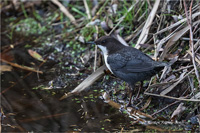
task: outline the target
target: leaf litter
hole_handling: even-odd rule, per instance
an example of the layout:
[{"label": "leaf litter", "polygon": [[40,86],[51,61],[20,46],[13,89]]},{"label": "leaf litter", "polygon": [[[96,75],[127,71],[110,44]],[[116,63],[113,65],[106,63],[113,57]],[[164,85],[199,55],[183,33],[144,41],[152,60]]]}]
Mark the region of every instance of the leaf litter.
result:
[{"label": "leaf litter", "polygon": [[[122,4],[126,5],[126,10],[123,12],[120,7],[122,6],[120,2],[111,3],[107,1],[96,3],[96,6],[92,7],[86,0],[82,6],[88,16],[83,19],[77,17],[73,17],[71,9],[67,10],[59,1],[52,0],[52,3],[57,4],[56,8],[60,9],[69,19],[68,25],[69,27],[70,22],[76,27],[71,26],[77,31],[70,30],[63,34],[57,33],[56,37],[62,40],[65,37],[69,44],[72,43],[69,47],[73,47],[74,51],[81,48],[76,43],[68,40],[77,40],[77,36],[82,45],[86,45],[84,43],[88,36],[90,36],[91,42],[102,35],[99,31],[103,31],[104,35],[110,35],[116,38],[125,45],[131,45],[144,51],[143,45],[146,43],[148,47],[153,48],[145,50],[148,55],[157,60],[169,62],[176,58],[172,65],[161,74],[161,73],[155,76],[150,81],[145,81],[146,85],[143,87],[138,99],[133,102],[133,107],[127,108],[123,108],[126,104],[129,98],[128,87],[124,85],[124,90],[119,90],[119,86],[122,82],[111,75],[109,80],[105,78],[105,72],[107,69],[105,65],[103,65],[102,58],[99,51],[96,48],[95,55],[87,53],[94,53],[94,48],[84,54],[84,50],[80,52],[84,55],[81,57],[76,55],[79,63],[70,60],[59,66],[65,65],[69,71],[65,71],[69,77],[76,77],[73,79],[77,79],[77,87],[72,91],[67,90],[66,94],[61,99],[77,94],[81,94],[83,90],[90,89],[89,91],[95,87],[93,85],[99,82],[103,79],[103,85],[98,85],[98,88],[103,88],[110,93],[108,93],[109,97],[104,95],[105,102],[117,109],[127,112],[126,114],[134,120],[133,125],[139,124],[148,125],[146,129],[151,129],[159,131],[168,131],[157,126],[160,121],[154,122],[151,120],[157,119],[161,116],[166,119],[164,122],[172,124],[171,119],[176,116],[175,124],[179,124],[183,120],[187,120],[198,115],[199,113],[199,92],[200,90],[198,81],[199,60],[198,56],[199,50],[199,36],[198,26],[200,22],[198,19],[199,13],[198,11],[200,7],[198,3],[186,1],[188,4],[194,6],[188,10],[184,11],[184,5],[182,1],[177,2],[169,1],[167,3],[167,9],[162,7],[163,1],[156,0],[155,3],[152,1],[145,2],[137,1]],[[82,30],[84,26],[89,27],[95,27],[95,34],[86,36],[80,35],[80,30]],[[198,39],[192,52],[190,45],[191,38],[190,34],[192,26],[193,39]],[[174,21],[171,16],[179,14],[183,17],[179,21]],[[188,18],[184,15],[187,11],[191,14],[190,19],[193,23],[187,25]],[[134,21],[136,23],[128,35],[127,32],[127,25],[131,25]],[[15,63],[16,64],[10,63],[1,59],[1,61],[16,67],[30,69],[26,67],[21,67]],[[136,18],[125,23],[125,17],[131,15]],[[127,96],[123,99],[120,99],[119,94],[122,93]],[[177,107],[179,102],[184,102],[184,107]],[[117,81],[117,84],[113,86],[111,79]],[[97,66],[97,70],[92,73],[92,67],[94,67]],[[8,6],[1,11],[7,11],[10,7]],[[135,97],[137,94],[138,85],[136,85]],[[186,41],[182,38],[188,38],[190,41]],[[39,55],[39,60],[43,61],[43,59]],[[141,11],[145,9],[148,14]],[[47,60],[47,62],[53,54],[51,54]],[[187,114],[186,112],[192,113],[194,115]],[[182,130],[193,130],[191,128]],[[167,12],[171,14],[167,17]],[[190,123],[184,123],[184,125],[188,125]],[[174,13],[175,9],[179,12]],[[116,12],[122,12],[121,15]],[[174,111],[175,106],[178,108]],[[170,57],[174,55],[174,59]],[[189,80],[192,76],[193,80]],[[103,86],[107,83],[107,87]],[[122,104],[118,102],[122,100]],[[191,109],[195,106],[195,110]],[[195,131],[199,131],[197,127]],[[129,42],[124,41],[129,39]],[[193,64],[191,59],[191,58],[193,58]],[[89,70],[87,66],[91,67]],[[115,89],[116,94],[113,93]],[[142,9],[140,10],[133,10],[136,9]],[[35,70],[31,71],[40,72]],[[91,17],[91,11],[93,15]],[[194,66],[194,60],[196,63]]]}]

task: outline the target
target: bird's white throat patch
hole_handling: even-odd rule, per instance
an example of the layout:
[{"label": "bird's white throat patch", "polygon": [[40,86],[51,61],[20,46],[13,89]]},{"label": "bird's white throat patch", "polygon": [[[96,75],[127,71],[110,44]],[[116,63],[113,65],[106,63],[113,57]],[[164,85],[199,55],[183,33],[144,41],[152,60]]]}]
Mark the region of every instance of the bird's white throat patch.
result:
[{"label": "bird's white throat patch", "polygon": [[110,67],[110,66],[107,61],[108,56],[108,52],[107,48],[101,45],[96,45],[102,50],[104,57],[105,63],[108,69],[113,73]]},{"label": "bird's white throat patch", "polygon": [[102,50],[103,54],[108,54],[107,48],[101,45],[96,45]]}]

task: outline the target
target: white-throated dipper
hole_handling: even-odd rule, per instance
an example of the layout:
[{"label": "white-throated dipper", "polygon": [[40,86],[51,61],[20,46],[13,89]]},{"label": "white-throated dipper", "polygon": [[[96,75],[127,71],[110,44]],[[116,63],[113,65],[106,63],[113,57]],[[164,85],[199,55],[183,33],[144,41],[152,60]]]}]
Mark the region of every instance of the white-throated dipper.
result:
[{"label": "white-throated dipper", "polygon": [[[149,79],[154,75],[164,68],[164,66],[167,66],[167,63],[163,62],[159,62],[155,61],[151,58],[139,50],[132,47],[123,45],[123,44],[113,37],[109,36],[104,36],[93,42],[93,43],[97,45],[102,51],[104,56],[105,63],[108,69],[117,77],[118,77],[128,83],[131,87],[131,88],[133,92],[134,84],[139,81],[143,81]],[[131,104],[132,94],[131,96],[128,105],[130,105]]]}]

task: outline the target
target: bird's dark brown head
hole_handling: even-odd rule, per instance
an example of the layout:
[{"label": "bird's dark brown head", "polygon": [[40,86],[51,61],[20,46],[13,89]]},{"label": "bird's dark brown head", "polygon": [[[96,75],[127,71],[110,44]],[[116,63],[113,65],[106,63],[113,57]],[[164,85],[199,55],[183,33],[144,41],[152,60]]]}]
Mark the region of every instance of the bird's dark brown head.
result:
[{"label": "bird's dark brown head", "polygon": [[95,44],[102,50],[104,54],[110,54],[114,53],[124,47],[126,47],[118,41],[118,40],[113,37],[109,36],[104,36],[100,38],[95,41]]}]

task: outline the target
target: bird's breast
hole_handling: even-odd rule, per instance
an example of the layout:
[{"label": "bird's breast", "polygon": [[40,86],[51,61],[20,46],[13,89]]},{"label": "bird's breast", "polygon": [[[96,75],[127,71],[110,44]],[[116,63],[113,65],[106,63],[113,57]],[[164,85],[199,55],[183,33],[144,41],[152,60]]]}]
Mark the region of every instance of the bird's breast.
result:
[{"label": "bird's breast", "polygon": [[108,56],[107,54],[104,54],[104,60],[107,67],[111,72],[112,73],[113,73],[111,69],[110,65],[109,65],[107,60]]}]

